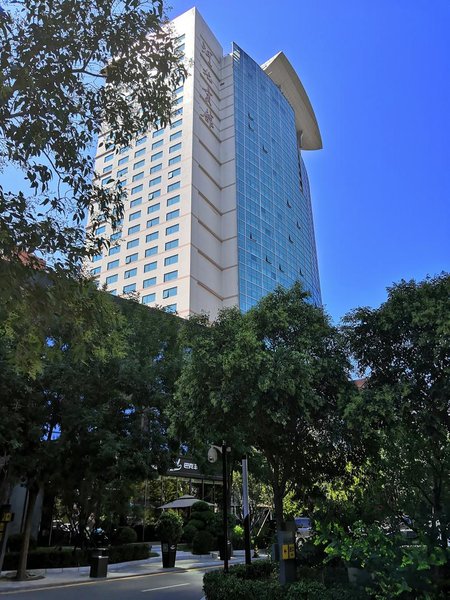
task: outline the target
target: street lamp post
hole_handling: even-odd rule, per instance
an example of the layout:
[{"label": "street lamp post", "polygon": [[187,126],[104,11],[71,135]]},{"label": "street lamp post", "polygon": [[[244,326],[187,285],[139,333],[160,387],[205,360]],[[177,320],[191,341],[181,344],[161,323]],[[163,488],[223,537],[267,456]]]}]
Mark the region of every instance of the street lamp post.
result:
[{"label": "street lamp post", "polygon": [[231,451],[231,448],[227,446],[226,442],[224,440],[221,446],[212,445],[208,452],[208,460],[212,463],[216,462],[218,457],[217,452],[222,453],[222,466],[223,488],[223,499],[222,503],[223,517],[223,550],[224,572],[228,574],[228,494],[228,478],[227,457],[227,453]]}]

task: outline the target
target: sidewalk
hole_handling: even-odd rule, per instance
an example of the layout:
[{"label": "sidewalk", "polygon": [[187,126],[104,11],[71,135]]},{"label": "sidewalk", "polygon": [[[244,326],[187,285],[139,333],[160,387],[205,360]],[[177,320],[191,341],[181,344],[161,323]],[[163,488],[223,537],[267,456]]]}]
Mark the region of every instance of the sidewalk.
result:
[{"label": "sidewalk", "polygon": [[[176,566],[172,569],[163,569],[161,556],[139,561],[134,561],[109,565],[107,579],[125,578],[140,575],[146,575],[161,572],[168,572],[183,569],[222,566],[224,562],[217,559],[215,555],[196,555],[183,551],[177,551]],[[19,582],[5,578],[5,571],[0,581],[0,593],[31,589],[40,589],[55,586],[101,580],[89,577],[90,566],[59,569],[33,570],[29,572],[43,578]],[[235,551],[234,556],[230,561],[230,565],[244,562],[244,551]]]}]

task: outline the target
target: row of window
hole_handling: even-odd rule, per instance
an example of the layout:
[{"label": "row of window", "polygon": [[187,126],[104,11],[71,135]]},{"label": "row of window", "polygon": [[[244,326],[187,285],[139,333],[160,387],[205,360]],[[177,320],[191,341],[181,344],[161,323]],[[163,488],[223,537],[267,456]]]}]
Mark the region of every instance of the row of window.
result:
[{"label": "row of window", "polygon": [[[162,295],[162,299],[170,298],[176,296],[178,292],[178,288],[176,287],[167,288],[163,290]],[[128,294],[132,293],[136,291],[136,285],[135,283],[123,286],[122,291],[123,294]],[[153,302],[156,297],[156,293],[148,294],[148,298],[147,302],[144,302],[144,296],[142,301],[144,303]],[[117,292],[117,290],[111,290],[111,294]],[[148,299],[151,297],[153,299]]]}]

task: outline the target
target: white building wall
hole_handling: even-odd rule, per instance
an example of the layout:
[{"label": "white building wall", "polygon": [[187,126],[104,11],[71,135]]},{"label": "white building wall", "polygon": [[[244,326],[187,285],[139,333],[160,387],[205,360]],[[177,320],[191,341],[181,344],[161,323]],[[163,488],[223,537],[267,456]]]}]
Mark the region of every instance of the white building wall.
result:
[{"label": "white building wall", "polygon": [[[119,178],[122,168],[129,170],[121,178],[127,180],[123,187],[128,191],[121,237],[116,243],[120,250],[111,255],[106,251],[96,260],[90,262],[89,268],[100,271],[95,277],[114,294],[125,295],[127,285],[135,285],[133,293],[150,306],[171,307],[184,317],[192,313],[208,312],[213,319],[222,307],[238,303],[237,248],[232,66],[230,56],[224,58],[222,48],[198,12],[193,8],[171,22],[178,36],[183,36],[184,51],[190,73],[177,97],[181,101],[175,108],[182,108],[183,115],[173,117],[172,122],[182,119],[180,126],[167,126],[163,132],[149,131],[141,145],[136,142],[128,149],[106,149],[107,134],[99,139],[96,161],[96,170],[102,180]],[[167,207],[168,199],[180,195],[180,202]],[[164,282],[164,277],[177,270],[176,279]],[[166,250],[166,244],[178,239],[179,246]],[[178,262],[165,266],[166,259],[176,255]],[[178,168],[182,169],[180,176],[171,178],[169,173]],[[170,193],[167,186],[178,182],[179,188]],[[173,210],[180,210],[175,219],[168,220]],[[169,166],[169,160],[179,156],[179,162]],[[162,168],[153,174],[149,170],[160,164]],[[159,204],[158,210],[148,213],[149,207]],[[168,233],[167,228],[179,226],[175,233]],[[165,297],[171,288],[176,288],[176,294]],[[127,278],[126,273],[135,268],[137,273]],[[110,226],[106,224],[106,235],[113,234]],[[131,180],[139,173],[144,173],[138,181]],[[102,173],[110,164],[113,169],[108,173]],[[126,246],[136,241],[137,245],[131,249]],[[152,186],[153,179],[161,177],[157,184]],[[173,151],[180,142],[182,149]],[[156,191],[159,197],[148,197]],[[135,167],[143,160],[143,167]],[[142,189],[132,192],[142,184]],[[159,220],[153,225],[154,218]]]}]

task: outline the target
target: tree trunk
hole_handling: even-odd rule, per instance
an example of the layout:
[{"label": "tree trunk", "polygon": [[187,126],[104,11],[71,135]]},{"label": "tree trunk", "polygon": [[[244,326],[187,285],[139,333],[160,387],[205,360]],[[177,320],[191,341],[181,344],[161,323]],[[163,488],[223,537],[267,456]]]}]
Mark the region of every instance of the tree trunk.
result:
[{"label": "tree trunk", "polygon": [[[12,485],[7,476],[6,471],[3,480],[0,486],[0,505],[9,504],[10,494],[11,496]],[[5,556],[8,537],[8,531],[9,527],[7,524],[3,545],[0,550],[0,575],[3,568],[4,555]]]},{"label": "tree trunk", "polygon": [[274,512],[277,531],[280,530],[284,520],[283,502],[284,494],[281,488],[278,484],[274,482],[273,485],[274,507]]},{"label": "tree trunk", "polygon": [[21,581],[26,580],[26,569],[29,545],[31,533],[33,514],[39,492],[39,485],[34,481],[29,488],[29,494],[24,527],[22,544],[19,556],[17,569],[16,580]]}]

